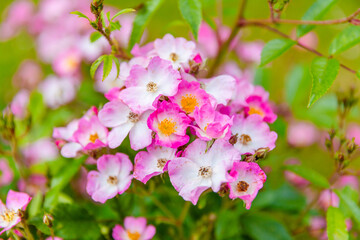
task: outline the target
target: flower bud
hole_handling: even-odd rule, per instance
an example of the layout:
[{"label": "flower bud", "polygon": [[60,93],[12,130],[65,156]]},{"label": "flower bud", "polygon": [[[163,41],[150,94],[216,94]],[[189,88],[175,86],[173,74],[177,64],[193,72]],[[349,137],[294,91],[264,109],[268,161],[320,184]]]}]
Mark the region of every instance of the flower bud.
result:
[{"label": "flower bud", "polygon": [[43,218],[43,223],[49,227],[51,228],[52,227],[54,218],[50,215],[49,214],[45,214]]},{"label": "flower bud", "polygon": [[336,154],[335,159],[341,163],[343,162],[345,158],[343,153],[341,152],[336,152]]},{"label": "flower bud", "polygon": [[236,135],[231,136],[229,140],[229,143],[233,145],[237,143],[238,135],[239,134],[234,134]]},{"label": "flower bud", "polygon": [[348,154],[350,154],[354,152],[358,147],[358,146],[355,142],[355,138],[352,138],[352,140],[348,141],[347,146],[346,144]]},{"label": "flower bud", "polygon": [[261,159],[265,158],[267,154],[270,150],[268,147],[266,148],[260,148],[255,152],[255,156],[257,160],[260,159]]}]

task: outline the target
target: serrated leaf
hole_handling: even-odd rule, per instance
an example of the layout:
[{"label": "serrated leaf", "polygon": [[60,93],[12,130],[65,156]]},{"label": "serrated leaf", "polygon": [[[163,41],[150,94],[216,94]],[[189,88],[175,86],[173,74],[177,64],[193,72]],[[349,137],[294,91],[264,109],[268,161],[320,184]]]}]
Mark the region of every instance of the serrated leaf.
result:
[{"label": "serrated leaf", "polygon": [[116,79],[119,75],[120,71],[120,63],[118,58],[114,56],[112,56],[112,60],[114,61],[116,68],[117,72]]},{"label": "serrated leaf", "polygon": [[108,22],[111,23],[110,12],[107,12],[106,14]]},{"label": "serrated leaf", "polygon": [[254,214],[244,215],[241,219],[243,228],[249,236],[256,240],[290,240],[292,239],[289,233],[282,223],[273,218],[267,216],[263,214],[255,213]]},{"label": "serrated leaf", "polygon": [[90,36],[90,42],[92,43],[96,41],[100,38],[101,38],[102,35],[98,32],[93,32]]},{"label": "serrated leaf", "polygon": [[127,9],[123,9],[116,13],[112,18],[112,20],[121,15],[124,14],[131,12],[137,11],[135,9],[129,8],[125,8]]},{"label": "serrated leaf", "polygon": [[308,106],[309,107],[325,94],[332,85],[338,73],[340,65],[338,61],[335,59],[320,58],[316,58],[312,61],[310,72],[312,79],[312,87],[310,96]]},{"label": "serrated leaf", "polygon": [[344,191],[340,191],[336,189],[334,191],[339,197],[341,201],[342,204],[343,202],[352,215],[354,219],[358,226],[359,228],[360,226],[360,209],[358,205],[358,198],[357,201],[353,201],[355,200],[350,196]]},{"label": "serrated leaf", "polygon": [[313,184],[318,187],[325,188],[329,188],[330,186],[329,182],[328,181],[325,177],[314,170],[310,168],[300,165],[289,165],[285,166],[285,169],[290,171],[304,178]]},{"label": "serrated leaf", "polygon": [[297,43],[294,41],[290,39],[274,39],[266,43],[261,53],[261,60],[260,67],[261,67],[269,63],[273,60],[281,55]]},{"label": "serrated leaf", "polygon": [[296,65],[295,67],[291,69],[291,70],[286,78],[285,89],[285,98],[287,103],[291,106],[293,106],[294,110],[297,110],[298,106],[298,104],[303,104],[305,105],[307,100],[308,100],[306,95],[308,90],[311,86],[311,82],[308,68],[302,65]]},{"label": "serrated leaf", "polygon": [[106,55],[103,55],[101,56],[93,62],[90,68],[90,75],[93,79],[95,75],[95,73],[96,71]]},{"label": "serrated leaf", "polygon": [[130,37],[128,49],[131,50],[136,43],[140,41],[142,34],[145,29],[147,24],[155,12],[164,0],[150,0],[145,3],[144,7],[139,10],[138,13],[135,18],[133,25],[133,29]]},{"label": "serrated leaf", "polygon": [[74,11],[70,13],[79,16],[77,17],[84,18],[90,21],[90,19],[84,14],[78,11]]},{"label": "serrated leaf", "polygon": [[179,8],[181,13],[183,17],[189,25],[194,36],[196,40],[198,36],[198,33],[202,19],[202,9],[200,0],[179,0]]},{"label": "serrated leaf", "polygon": [[[324,15],[336,4],[338,0],[317,0],[306,12],[302,18],[302,20],[321,20]],[[304,35],[310,31],[316,26],[314,25],[299,25],[297,28],[297,37],[300,37]]]},{"label": "serrated leaf", "polygon": [[329,54],[332,55],[340,53],[352,47],[353,47],[360,42],[360,26],[349,26],[337,35],[331,43],[329,49]]},{"label": "serrated leaf", "polygon": [[98,239],[101,233],[98,225],[95,220],[95,217],[93,216],[84,208],[74,204],[60,204],[52,211],[52,216],[54,217],[53,226],[56,235],[65,239]]},{"label": "serrated leaf", "polygon": [[87,158],[87,156],[82,156],[82,157],[72,160],[72,162],[64,167],[64,169],[57,174],[51,181],[50,189],[47,193],[46,192],[44,205],[45,209],[52,209],[57,202],[57,199],[61,190],[65,187],[79,170],[81,166],[85,161]]},{"label": "serrated leaf", "polygon": [[104,55],[103,62],[103,73],[102,80],[103,82],[110,73],[112,68],[112,59],[113,59],[111,55]]},{"label": "serrated leaf", "polygon": [[348,232],[346,226],[345,219],[341,212],[338,208],[333,207],[329,207],[327,210],[326,218],[327,224],[327,235],[329,240],[348,240],[349,238]]}]

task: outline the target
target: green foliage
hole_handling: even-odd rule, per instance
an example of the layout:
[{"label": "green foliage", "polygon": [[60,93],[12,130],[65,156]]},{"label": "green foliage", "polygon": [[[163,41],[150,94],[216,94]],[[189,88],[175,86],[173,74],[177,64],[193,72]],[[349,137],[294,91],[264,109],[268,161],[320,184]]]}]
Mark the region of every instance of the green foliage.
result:
[{"label": "green foliage", "polygon": [[77,17],[84,18],[90,21],[90,19],[84,14],[78,11],[75,11],[70,13],[79,16]]},{"label": "green foliage", "polygon": [[315,58],[312,63],[310,71],[312,79],[312,87],[310,96],[308,106],[309,107],[314,103],[321,97],[326,93],[333,83],[338,73],[339,69],[339,62],[335,59],[319,58]]},{"label": "green foliage", "polygon": [[265,215],[256,213],[251,214],[243,216],[241,219],[244,231],[255,240],[290,240],[292,239],[286,228],[279,222],[275,219]]},{"label": "green foliage", "polygon": [[359,228],[360,226],[360,209],[358,203],[358,196],[357,199],[354,199],[350,193],[351,193],[351,191],[347,191],[345,187],[342,191],[338,190],[334,190],[334,191],[339,197],[341,201],[348,209],[358,226]]},{"label": "green foliage", "polygon": [[98,40],[98,39],[102,37],[102,35],[98,32],[93,32],[90,36],[90,42],[92,42],[92,43]]},{"label": "green foliage", "polygon": [[202,19],[202,8],[200,0],[179,0],[179,8],[181,13],[183,17],[189,25],[194,36],[196,40],[198,36],[198,33]]},{"label": "green foliage", "polygon": [[131,50],[135,44],[139,42],[144,31],[149,21],[159,7],[163,2],[165,0],[150,0],[145,3],[145,4],[138,12],[135,18],[133,25],[133,29],[130,37],[128,49]]},{"label": "green foliage", "polygon": [[88,157],[86,155],[79,158],[72,160],[73,161],[66,166],[65,166],[63,170],[59,172],[56,176],[53,177],[51,181],[50,190],[46,193],[44,206],[46,209],[50,209],[54,207],[56,205],[60,191],[66,186],[79,170],[81,166],[85,161]]},{"label": "green foliage", "polygon": [[339,33],[331,43],[329,50],[329,54],[331,55],[338,54],[356,45],[360,42],[360,26],[349,26]]},{"label": "green foliage", "polygon": [[345,240],[349,239],[349,237],[346,226],[345,219],[341,212],[338,208],[333,207],[329,207],[327,211],[326,219],[327,223],[327,235],[329,240]]},{"label": "green foliage", "polygon": [[103,55],[93,62],[90,68],[90,74],[92,78],[94,78],[96,71],[102,62],[103,64],[103,70],[102,81],[103,81],[107,78],[110,73],[112,69],[112,63],[114,62],[116,66],[117,70],[117,76],[119,73],[119,60],[113,55]]},{"label": "green foliage", "polygon": [[286,78],[285,89],[285,97],[286,101],[289,105],[294,107],[295,111],[303,101],[306,98],[308,89],[310,86],[310,77],[308,68],[302,65],[295,65],[289,73]]},{"label": "green foliage", "polygon": [[331,186],[330,185],[328,181],[325,177],[314,170],[310,168],[300,165],[288,165],[284,167],[286,168],[285,169],[290,171],[304,178],[316,186],[322,188],[328,188]]},{"label": "green foliage", "polygon": [[46,113],[46,108],[43,101],[43,97],[41,93],[37,92],[33,92],[30,97],[29,106],[28,106],[30,114],[31,114],[32,122],[35,124],[39,124]]},{"label": "green foliage", "polygon": [[84,208],[74,204],[58,204],[56,208],[53,210],[52,214],[54,218],[54,229],[56,235],[65,239],[98,239],[101,233],[98,224],[97,224],[94,216],[93,216]]},{"label": "green foliage", "polygon": [[241,231],[240,219],[237,214],[233,214],[233,212],[229,210],[223,210],[218,214],[216,222],[215,233],[216,239],[238,239],[239,235]]},{"label": "green foliage", "polygon": [[[338,0],[317,0],[306,12],[302,18],[302,20],[321,20],[326,13],[336,4]],[[313,25],[299,25],[297,29],[297,37],[300,37],[311,31],[315,26]]]},{"label": "green foliage", "polygon": [[116,13],[111,19],[112,20],[113,20],[117,17],[123,14],[124,14],[136,11],[135,9],[129,8],[125,8],[127,9],[123,9]]},{"label": "green foliage", "polygon": [[270,41],[264,46],[264,47],[261,54],[261,61],[260,66],[263,66],[269,63],[273,60],[281,55],[289,49],[296,44],[296,42],[290,39],[274,39]]}]

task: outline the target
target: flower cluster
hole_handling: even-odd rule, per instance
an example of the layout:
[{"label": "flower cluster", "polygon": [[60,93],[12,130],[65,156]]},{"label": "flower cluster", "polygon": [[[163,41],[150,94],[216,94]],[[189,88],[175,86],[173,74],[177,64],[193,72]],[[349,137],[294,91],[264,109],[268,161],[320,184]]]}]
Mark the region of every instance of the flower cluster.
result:
[{"label": "flower cluster", "polygon": [[[54,135],[64,157],[75,157],[79,152],[100,154],[97,160],[97,171],[88,172],[87,191],[94,200],[102,203],[128,189],[133,178],[145,183],[154,176],[167,172],[174,187],[185,200],[196,204],[201,194],[210,187],[215,192],[228,192],[231,199],[240,198],[245,202],[247,210],[267,178],[256,162],[260,154],[274,149],[277,133],[270,131],[268,124],[274,122],[276,118],[268,99],[268,93],[261,87],[254,85],[240,76],[222,75],[209,78],[200,75],[205,66],[204,61],[194,42],[168,34],[142,47],[137,45],[132,50],[133,58],[129,61],[121,64],[117,86],[104,95],[109,101],[98,112],[93,108],[79,120],[73,120],[66,128],[54,128]],[[122,153],[101,155],[101,147],[118,148],[128,135],[131,147],[135,151],[147,148],[137,153],[133,165],[128,156]]]}]

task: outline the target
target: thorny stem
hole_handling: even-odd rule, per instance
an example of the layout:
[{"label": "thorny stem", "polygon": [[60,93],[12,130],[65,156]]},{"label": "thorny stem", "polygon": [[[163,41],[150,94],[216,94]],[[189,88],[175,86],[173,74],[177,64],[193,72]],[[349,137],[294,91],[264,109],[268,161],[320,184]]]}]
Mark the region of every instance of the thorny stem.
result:
[{"label": "thorny stem", "polygon": [[[329,25],[342,24],[350,22],[360,14],[360,8],[359,7],[354,13],[347,17],[339,19],[329,20],[306,20],[286,19],[278,19],[273,17],[273,13],[270,14],[272,14],[270,19],[241,19],[238,21],[239,25],[246,24],[263,24],[268,25],[277,24],[281,24],[302,25]],[[269,6],[271,5],[270,10],[271,11],[272,11],[272,7],[271,3],[269,1]]]}]

